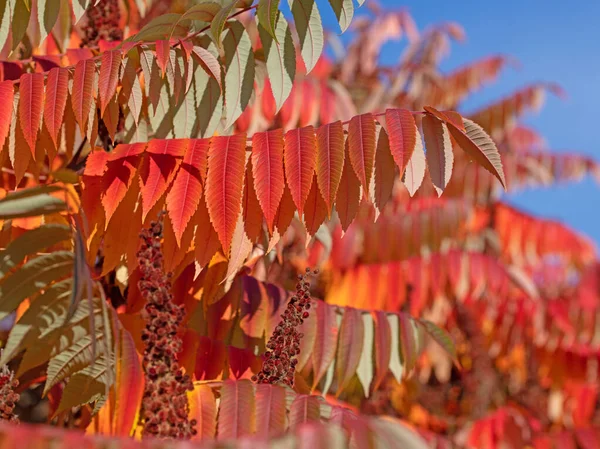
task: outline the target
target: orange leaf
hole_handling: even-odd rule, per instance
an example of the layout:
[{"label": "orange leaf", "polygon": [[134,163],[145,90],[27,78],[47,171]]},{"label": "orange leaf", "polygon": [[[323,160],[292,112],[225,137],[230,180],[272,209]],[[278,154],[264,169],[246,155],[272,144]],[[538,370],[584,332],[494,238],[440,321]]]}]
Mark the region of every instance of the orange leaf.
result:
[{"label": "orange leaf", "polygon": [[185,139],[177,139],[167,140],[159,139],[150,141],[147,150],[148,156],[145,160],[140,170],[140,176],[142,199],[142,220],[145,220],[147,215],[157,202],[163,195],[173,180],[182,161],[180,158],[185,152],[188,146],[189,141]]},{"label": "orange leaf", "polygon": [[106,108],[110,100],[113,96],[115,94],[119,78],[119,71],[121,64],[121,52],[116,50],[104,52],[102,55],[98,87],[100,103],[100,116],[103,117]]},{"label": "orange leaf", "polygon": [[286,178],[291,194],[300,216],[302,216],[304,205],[308,196],[313,179],[313,175],[316,163],[316,140],[313,127],[309,126],[303,128],[295,129],[288,131],[285,135],[285,142],[284,157]]},{"label": "orange leaf", "polygon": [[274,220],[274,225],[280,235],[283,235],[288,228],[294,216],[295,208],[294,202],[290,191],[287,185],[285,185],[283,195],[278,208],[277,213]]},{"label": "orange leaf", "polygon": [[200,201],[196,214],[193,221],[197,225],[195,237],[195,259],[202,268],[207,265],[220,247],[219,238],[210,220],[210,219],[207,207],[204,201]]},{"label": "orange leaf", "polygon": [[212,137],[208,154],[208,171],[206,193],[206,202],[212,222],[221,242],[225,254],[229,255],[230,245],[238,216],[240,212],[245,164],[246,134]]},{"label": "orange leaf", "polygon": [[113,423],[113,435],[120,436],[131,436],[135,426],[136,426],[143,395],[145,381],[141,366],[132,336],[128,331],[123,329],[119,332],[121,337],[119,341],[117,357],[115,395],[115,407]]},{"label": "orange leaf", "polygon": [[93,100],[93,89],[95,73],[95,62],[91,59],[79,60],[75,68],[71,94],[72,106],[76,120],[79,124],[82,134],[85,134],[86,129],[86,125]]},{"label": "orange leaf", "polygon": [[332,362],[335,356],[338,336],[338,331],[335,314],[335,308],[319,301],[315,310],[316,318],[316,339],[312,354],[314,376],[312,389],[314,390]]},{"label": "orange leaf", "polygon": [[[20,124],[24,137],[28,144],[34,159],[35,157],[35,149],[37,137],[41,121],[44,92],[44,77],[42,73],[27,73],[20,76],[20,82],[19,115],[20,120]],[[2,101],[5,101],[3,97]]]},{"label": "orange leaf", "polygon": [[417,127],[410,111],[403,109],[387,109],[385,115],[386,123],[388,128],[390,147],[391,152],[396,163],[400,170],[400,177],[402,177],[417,143]]},{"label": "orange leaf", "polygon": [[447,185],[451,176],[454,157],[449,132],[445,123],[430,115],[425,115],[422,122],[423,130],[426,146],[426,158],[432,182],[439,197]]},{"label": "orange leaf", "polygon": [[339,190],[338,189],[336,200],[336,209],[338,213],[343,230],[346,231],[354,219],[357,213],[360,199],[360,187],[359,182],[350,164],[344,164]]},{"label": "orange leaf", "polygon": [[9,133],[12,116],[14,93],[14,89],[12,81],[4,81],[0,83],[0,97],[2,100],[0,103],[0,150],[3,148],[5,140]]},{"label": "orange leaf", "polygon": [[183,161],[171,188],[167,196],[166,204],[178,245],[181,243],[181,237],[197,209],[203,193],[203,184],[206,178],[206,171],[208,155],[209,139],[193,139],[189,141],[189,148],[185,153]]},{"label": "orange leaf", "polygon": [[256,133],[253,137],[252,144],[252,170],[256,194],[266,220],[269,231],[271,234],[273,230],[273,223],[283,193],[284,187],[283,148],[283,132],[280,128],[272,131]]},{"label": "orange leaf", "polygon": [[306,230],[311,237],[317,232],[327,215],[327,206],[320,193],[317,184],[317,175],[315,174],[308,197],[306,201],[304,219]]},{"label": "orange leaf", "polygon": [[219,410],[218,435],[219,440],[237,439],[243,436],[251,434],[255,431],[255,404],[254,389],[252,383],[247,380],[241,380],[237,381],[225,381],[221,389],[221,398]]},{"label": "orange leaf", "polygon": [[44,120],[46,127],[49,132],[55,147],[58,148],[58,136],[63,120],[68,94],[68,89],[69,73],[67,69],[63,68],[53,68],[48,75],[46,87],[46,95],[44,109]]},{"label": "orange leaf", "polygon": [[196,429],[198,433],[191,438],[192,441],[199,441],[203,439],[210,439],[214,438],[216,429],[217,409],[216,400],[212,389],[206,385],[196,384],[193,391],[187,393],[190,410],[188,417],[197,421]]},{"label": "orange leaf", "polygon": [[327,206],[327,213],[329,218],[333,206],[340,183],[344,162],[344,131],[341,121],[332,123],[321,126],[317,130],[317,159],[316,166],[318,186]]},{"label": "orange leaf", "polygon": [[348,140],[349,158],[355,173],[363,188],[365,195],[369,191],[369,187],[373,169],[375,155],[376,133],[376,128],[373,115],[369,113],[353,117],[350,121],[348,132]]}]

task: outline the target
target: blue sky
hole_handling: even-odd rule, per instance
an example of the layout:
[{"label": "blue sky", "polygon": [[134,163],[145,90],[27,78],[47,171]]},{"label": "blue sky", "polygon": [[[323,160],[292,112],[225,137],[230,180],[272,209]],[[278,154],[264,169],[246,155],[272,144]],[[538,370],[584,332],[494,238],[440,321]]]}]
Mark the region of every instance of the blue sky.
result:
[{"label": "blue sky", "polygon": [[[588,154],[600,161],[600,115],[597,109],[600,102],[600,1],[592,0],[565,2],[554,0],[488,0],[483,2],[474,0],[443,0],[415,1],[379,0],[383,7],[406,7],[414,18],[419,29],[440,21],[456,21],[464,27],[468,38],[464,43],[453,45],[451,53],[442,66],[444,70],[449,70],[481,57],[492,54],[506,54],[514,57],[521,63],[519,68],[506,68],[497,82],[474,95],[473,99],[465,103],[465,110],[471,110],[509,93],[526,84],[537,81],[555,81],[567,91],[568,99],[562,100],[548,95],[544,108],[537,114],[527,115],[524,122],[534,127],[545,137],[550,149],[564,151],[569,150]],[[580,183],[533,190],[507,196],[509,202],[534,214],[561,221],[591,237],[600,249],[600,186],[589,178]],[[387,47],[382,57],[389,63],[398,59],[398,47]],[[334,17],[327,11],[328,5],[321,8],[326,26],[330,29],[335,29]]]}]

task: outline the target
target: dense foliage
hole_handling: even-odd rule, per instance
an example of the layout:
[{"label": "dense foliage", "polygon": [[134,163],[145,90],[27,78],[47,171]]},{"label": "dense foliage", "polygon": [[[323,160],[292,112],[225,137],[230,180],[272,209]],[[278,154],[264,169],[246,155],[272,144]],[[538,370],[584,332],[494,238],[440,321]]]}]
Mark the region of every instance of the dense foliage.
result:
[{"label": "dense foliage", "polygon": [[[374,1],[332,0],[322,5],[312,0],[222,0],[9,0],[0,5],[0,311],[3,348],[0,367],[0,429],[0,446],[52,447],[59,440],[72,447],[178,447],[162,439],[191,440],[200,447],[389,448],[597,447],[600,443],[598,367],[600,360],[600,268],[593,243],[559,223],[534,217],[501,202],[501,192],[600,175],[600,164],[588,157],[547,151],[541,135],[519,122],[524,113],[540,107],[545,93],[563,94],[556,84],[532,84],[476,112],[462,111],[462,100],[496,78],[510,61],[502,56],[488,57],[446,74],[438,66],[453,42],[465,38],[459,24],[445,23],[420,31],[405,10],[382,10]],[[332,8],[341,30],[352,34],[347,47],[323,29],[319,8]],[[397,64],[380,64],[382,45],[392,42],[403,53]],[[337,59],[323,53],[328,41],[339,54]]]}]

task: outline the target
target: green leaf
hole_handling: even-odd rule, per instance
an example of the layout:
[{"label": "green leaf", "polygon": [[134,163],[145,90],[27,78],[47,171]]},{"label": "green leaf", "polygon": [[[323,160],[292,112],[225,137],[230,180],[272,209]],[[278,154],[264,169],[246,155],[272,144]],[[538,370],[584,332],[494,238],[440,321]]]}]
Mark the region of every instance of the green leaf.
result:
[{"label": "green leaf", "polygon": [[261,23],[258,26],[259,33],[266,58],[267,71],[276,105],[276,110],[279,111],[283,104],[290,94],[295,76],[296,68],[296,55],[291,33],[287,22],[282,13],[278,15],[280,16],[276,19],[275,30],[276,39],[273,39]]},{"label": "green leaf", "polygon": [[216,14],[211,23],[211,36],[213,40],[217,47],[222,48],[221,41],[221,36],[224,30],[225,25],[230,15],[235,8],[238,0],[234,0],[225,6]]},{"label": "green leaf", "polygon": [[56,411],[54,416],[62,412],[81,405],[87,404],[96,400],[106,392],[106,385],[104,381],[107,369],[104,356],[96,361],[94,365],[95,369],[94,375],[90,375],[82,371],[77,373],[70,378],[63,390],[60,403]]},{"label": "green leaf", "polygon": [[57,224],[47,224],[26,232],[10,242],[4,251],[0,252],[0,277],[6,275],[6,273],[22,262],[26,256],[37,253],[64,240],[70,239],[72,231],[69,226]]},{"label": "green leaf", "polygon": [[[223,112],[223,92],[218,81],[200,66],[201,65],[194,60],[194,72],[191,91],[193,92],[195,109],[203,112],[196,115],[193,132],[201,138],[211,137],[217,128],[221,119]],[[211,46],[216,50],[216,48],[211,41]],[[205,51],[209,52],[211,47]]]},{"label": "green leaf", "polygon": [[181,14],[171,13],[170,13],[159,16],[146,25],[137,33],[125,40],[128,42],[138,42],[142,41],[151,42],[158,40],[168,39],[170,37],[183,37],[187,36],[190,24],[190,20],[181,20]]},{"label": "green leaf", "polygon": [[276,31],[276,26],[279,13],[279,0],[259,0],[257,11],[257,16],[259,25],[262,26],[275,41],[279,41]]},{"label": "green leaf", "polygon": [[57,20],[60,10],[60,0],[43,0],[37,2],[37,18],[39,23],[40,35],[40,42],[43,42],[52,30]]},{"label": "green leaf", "polygon": [[14,13],[12,17],[12,50],[15,50],[25,35],[29,22],[31,11],[27,4],[25,0],[17,0],[14,4]]},{"label": "green leaf", "polygon": [[59,251],[30,260],[13,274],[4,278],[0,286],[0,319],[4,318],[19,306],[22,300],[33,295],[54,281],[59,279],[67,275],[71,272],[73,264],[73,254],[68,251]]},{"label": "green leaf", "polygon": [[0,2],[0,48],[1,50],[4,46],[8,37],[11,26],[11,22],[12,14],[14,10],[14,0],[9,0]]},{"label": "green leaf", "polygon": [[222,8],[220,4],[216,2],[210,1],[207,1],[200,3],[193,6],[184,13],[181,18],[182,19],[196,20],[208,23],[211,23],[216,15]]},{"label": "green leaf", "polygon": [[429,321],[425,320],[419,320],[418,322],[423,326],[428,335],[434,339],[452,358],[457,364],[458,361],[455,344],[449,334],[444,330],[437,326],[433,323]]},{"label": "green leaf", "polygon": [[226,123],[225,127],[230,127],[242,113],[248,104],[250,100],[254,85],[255,65],[254,55],[252,51],[251,42],[250,38],[243,25],[239,21],[230,23],[223,39],[223,44],[225,51],[225,91]]},{"label": "green leaf", "polygon": [[60,212],[66,210],[67,206],[65,202],[48,194],[43,193],[38,195],[21,197],[16,195],[9,195],[0,201],[0,219],[9,219],[29,217],[48,214],[56,212]]},{"label": "green leaf", "polygon": [[75,18],[74,24],[76,24],[81,18],[89,6],[90,6],[91,0],[72,0],[72,7]]},{"label": "green leaf", "polygon": [[47,335],[64,324],[67,313],[72,283],[72,279],[67,279],[54,284],[50,287],[32,303],[17,323],[12,328],[5,347],[0,358],[0,365],[4,365],[20,352],[36,343],[42,334]]},{"label": "green leaf", "polygon": [[316,64],[323,50],[324,44],[324,35],[321,17],[315,0],[288,0],[294,19],[300,43],[301,54],[308,73],[312,70]]},{"label": "green leaf", "polygon": [[354,14],[354,9],[353,0],[328,0],[338,20],[339,25],[342,33],[346,31],[350,24]]}]

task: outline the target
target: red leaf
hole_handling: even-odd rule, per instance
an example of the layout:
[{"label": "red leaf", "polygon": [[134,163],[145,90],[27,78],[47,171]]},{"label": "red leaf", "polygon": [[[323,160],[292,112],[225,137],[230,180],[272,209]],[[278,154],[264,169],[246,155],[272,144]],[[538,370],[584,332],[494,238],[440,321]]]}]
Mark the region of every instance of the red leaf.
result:
[{"label": "red leaf", "polygon": [[104,112],[109,102],[115,93],[119,78],[119,71],[121,64],[121,52],[114,50],[112,51],[103,52],[101,62],[98,88],[99,92],[100,106],[100,116],[104,117]]},{"label": "red leaf", "polygon": [[285,142],[284,157],[286,178],[291,194],[300,216],[302,216],[304,205],[308,196],[313,179],[313,175],[316,163],[316,140],[313,127],[309,126],[303,128],[295,129],[288,131],[285,135]]},{"label": "red leaf", "polygon": [[244,184],[244,190],[242,199],[243,219],[243,225],[246,236],[253,242],[257,242],[260,238],[262,234],[263,215],[261,212],[260,204],[256,194],[252,167],[253,163],[247,165]]},{"label": "red leaf", "polygon": [[423,130],[426,146],[426,158],[432,182],[439,197],[447,185],[451,175],[454,157],[449,132],[445,123],[430,115],[425,115],[422,122]]},{"label": "red leaf", "polygon": [[350,121],[348,132],[348,145],[350,161],[365,194],[369,191],[369,186],[373,170],[375,154],[376,136],[376,129],[373,115],[369,113],[353,117]]},{"label": "red leaf", "polygon": [[85,134],[86,128],[85,126],[87,122],[91,105],[93,100],[93,88],[95,73],[95,64],[93,60],[89,59],[79,60],[76,66],[73,81],[71,97],[74,114],[77,121],[79,123],[82,134]]},{"label": "red leaf", "polygon": [[381,383],[385,378],[388,373],[389,369],[391,354],[391,328],[385,312],[381,311],[376,311],[372,313],[375,324],[375,364],[376,370],[372,385],[372,390],[376,391]]},{"label": "red leaf", "polygon": [[411,197],[414,195],[421,185],[425,175],[426,167],[425,152],[424,154],[423,146],[420,134],[418,134],[415,149],[406,167],[403,181]]},{"label": "red leaf", "polygon": [[311,237],[317,232],[327,215],[327,207],[320,193],[317,185],[316,174],[315,174],[308,197],[306,201],[304,219],[306,230]]},{"label": "red leaf", "polygon": [[318,302],[315,312],[316,316],[316,339],[312,354],[313,369],[314,373],[313,384],[313,390],[317,385],[326,372],[335,357],[338,334],[335,312],[335,308],[323,302]]},{"label": "red leaf", "polygon": [[402,178],[403,174],[415,148],[417,137],[417,128],[410,111],[403,109],[388,109],[385,114],[386,123],[388,128],[387,130],[389,135],[390,149],[393,157],[400,170],[400,178]]},{"label": "red leaf", "polygon": [[169,41],[163,40],[158,40],[155,42],[156,48],[156,60],[158,65],[161,70],[163,79],[164,78],[170,58],[170,48]]},{"label": "red leaf", "polygon": [[241,380],[237,381],[225,381],[221,389],[221,398],[219,410],[218,433],[219,440],[237,439],[243,436],[253,433],[255,429],[255,404],[254,389],[252,383],[247,380]]},{"label": "red leaf", "polygon": [[396,172],[394,164],[394,160],[390,151],[390,145],[387,132],[381,127],[378,140],[376,153],[374,181],[374,205],[381,211],[391,196],[396,178]]},{"label": "red leaf", "polygon": [[343,230],[346,231],[354,219],[357,213],[360,200],[360,187],[359,182],[350,164],[345,163],[343,168],[341,180],[336,199],[336,209],[338,213]]},{"label": "red leaf", "polygon": [[0,150],[3,148],[5,140],[9,133],[12,116],[14,93],[13,83],[10,81],[0,82],[0,97],[2,100],[0,103]]},{"label": "red leaf", "polygon": [[205,180],[208,156],[209,139],[194,139],[189,141],[189,148],[185,153],[183,161],[171,188],[167,196],[166,204],[178,245],[181,245],[181,237],[197,209],[203,193],[203,184]]},{"label": "red leaf", "polygon": [[278,208],[277,213],[274,220],[274,225],[280,235],[283,235],[288,228],[294,216],[295,208],[294,202],[289,189],[287,185],[285,185],[283,195]]},{"label": "red leaf", "polygon": [[317,130],[317,157],[316,166],[318,186],[327,206],[327,214],[330,215],[341,180],[344,163],[344,131],[341,121],[332,123],[321,126]]},{"label": "red leaf", "polygon": [[[23,135],[29,146],[34,159],[35,157],[35,149],[37,137],[41,121],[44,92],[44,76],[40,73],[27,73],[20,76],[20,82],[19,117]],[[3,97],[1,101],[6,101]]]},{"label": "red leaf", "polygon": [[252,170],[256,194],[267,223],[270,234],[273,230],[273,223],[284,189],[283,146],[283,133],[281,129],[271,131],[258,133],[254,134],[252,142]]},{"label": "red leaf", "polygon": [[212,222],[221,242],[225,254],[229,255],[230,245],[238,216],[240,212],[245,164],[245,156],[246,138],[245,134],[212,137],[208,154],[208,171],[206,193],[206,202]]},{"label": "red leaf", "polygon": [[67,69],[63,68],[54,68],[49,72],[46,87],[46,95],[44,109],[44,121],[55,146],[58,147],[58,135],[62,123],[68,95],[68,89],[69,73]]}]

